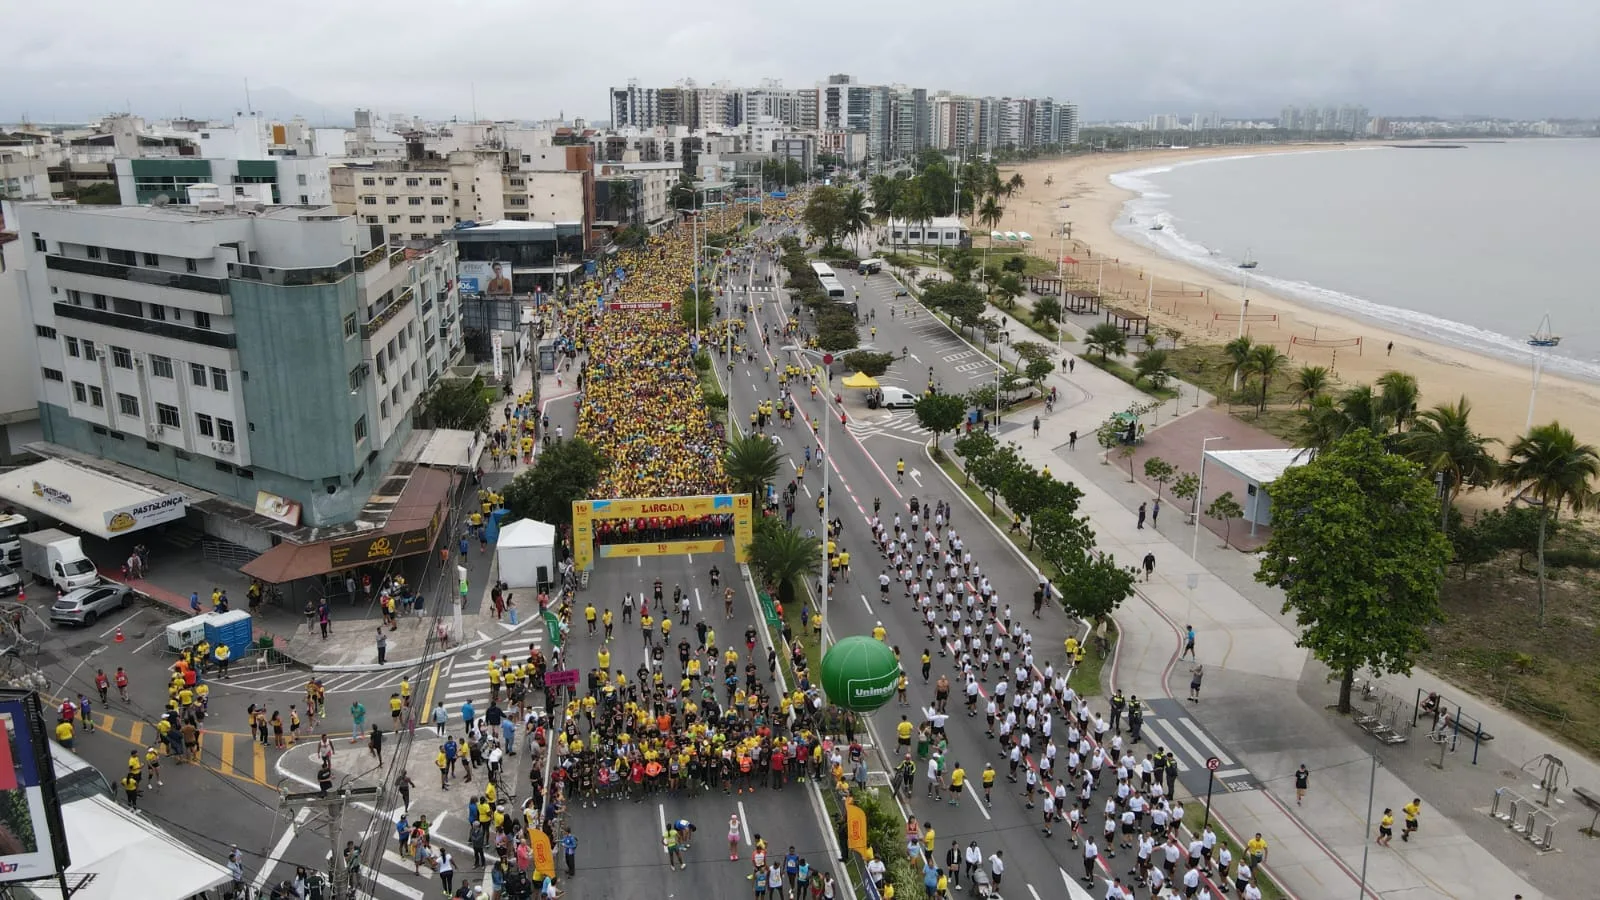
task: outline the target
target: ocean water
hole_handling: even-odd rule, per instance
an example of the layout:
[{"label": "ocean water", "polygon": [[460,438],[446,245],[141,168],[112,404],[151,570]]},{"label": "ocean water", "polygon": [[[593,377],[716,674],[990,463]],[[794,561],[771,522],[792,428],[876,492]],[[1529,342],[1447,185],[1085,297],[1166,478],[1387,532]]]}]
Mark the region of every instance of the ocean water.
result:
[{"label": "ocean water", "polygon": [[1247,254],[1259,263],[1248,275],[1251,286],[1409,334],[1531,364],[1533,352],[1527,342],[1546,314],[1562,343],[1546,355],[1545,369],[1600,382],[1600,279],[1595,278],[1595,219],[1600,210],[1600,140],[1536,140],[1470,144],[1464,149],[1349,148],[1259,156],[1222,157],[1133,170],[1112,176],[1113,184],[1139,193],[1125,205],[1116,227],[1121,234],[1206,269],[1238,279],[1247,274],[1236,265]]}]

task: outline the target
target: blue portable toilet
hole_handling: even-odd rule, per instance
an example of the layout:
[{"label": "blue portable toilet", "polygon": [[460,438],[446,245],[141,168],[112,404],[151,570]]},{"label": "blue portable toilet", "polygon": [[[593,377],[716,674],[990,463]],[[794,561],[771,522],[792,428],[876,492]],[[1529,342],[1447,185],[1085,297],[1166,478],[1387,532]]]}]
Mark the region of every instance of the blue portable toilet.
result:
[{"label": "blue portable toilet", "polygon": [[253,646],[253,619],[246,610],[231,610],[225,613],[209,615],[205,624],[205,638],[214,647],[222,645],[229,646],[230,660],[239,661],[244,659]]}]

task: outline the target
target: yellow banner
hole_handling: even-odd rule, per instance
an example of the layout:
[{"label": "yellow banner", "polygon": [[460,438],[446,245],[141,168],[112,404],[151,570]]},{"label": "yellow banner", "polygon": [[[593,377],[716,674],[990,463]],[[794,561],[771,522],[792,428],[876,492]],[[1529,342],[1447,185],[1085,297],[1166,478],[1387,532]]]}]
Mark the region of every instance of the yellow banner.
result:
[{"label": "yellow banner", "polygon": [[548,837],[541,829],[529,829],[530,846],[532,851],[533,868],[536,875],[552,878],[556,876],[556,870],[551,843]]},{"label": "yellow banner", "polygon": [[685,554],[720,552],[725,549],[726,541],[721,539],[707,539],[708,540],[673,541],[654,543],[635,543],[602,545],[599,549],[601,558],[652,557]]},{"label": "yellow banner", "polygon": [[847,819],[847,839],[848,849],[865,854],[868,848],[868,837],[867,822],[865,812],[853,803],[848,803],[846,807]]}]

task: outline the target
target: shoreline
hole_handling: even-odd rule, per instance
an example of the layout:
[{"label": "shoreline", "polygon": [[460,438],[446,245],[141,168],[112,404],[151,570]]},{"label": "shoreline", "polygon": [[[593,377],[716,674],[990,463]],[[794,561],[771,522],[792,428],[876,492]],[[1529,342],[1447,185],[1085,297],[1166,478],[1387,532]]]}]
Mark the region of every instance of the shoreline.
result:
[{"label": "shoreline", "polygon": [[[1152,328],[1180,331],[1186,343],[1223,344],[1237,335],[1241,288],[1237,280],[1167,253],[1117,230],[1126,204],[1141,194],[1112,183],[1111,176],[1180,163],[1276,153],[1328,152],[1372,146],[1358,142],[1344,145],[1304,144],[1102,154],[1028,162],[1003,169],[1022,173],[1026,186],[1005,204],[1007,213],[997,229],[1027,231],[1035,235],[1035,251],[1052,260],[1062,240],[1057,236],[1064,221],[1072,226],[1065,254],[1079,261],[1067,270],[1093,282],[1099,276],[1107,302],[1142,314],[1150,303]],[[1374,382],[1384,371],[1399,370],[1412,374],[1420,384],[1423,409],[1464,396],[1472,402],[1474,429],[1508,444],[1523,433],[1532,383],[1532,361],[1518,363],[1483,351],[1429,339],[1305,301],[1254,280],[1250,281],[1248,334],[1259,343],[1271,343],[1292,357],[1291,368],[1306,365],[1331,366],[1341,387]],[[1600,442],[1600,385],[1552,372],[1548,364],[1540,382],[1534,425],[1559,420],[1586,442]],[[1362,338],[1361,347],[1329,348],[1290,342],[1292,337],[1321,339]]]}]

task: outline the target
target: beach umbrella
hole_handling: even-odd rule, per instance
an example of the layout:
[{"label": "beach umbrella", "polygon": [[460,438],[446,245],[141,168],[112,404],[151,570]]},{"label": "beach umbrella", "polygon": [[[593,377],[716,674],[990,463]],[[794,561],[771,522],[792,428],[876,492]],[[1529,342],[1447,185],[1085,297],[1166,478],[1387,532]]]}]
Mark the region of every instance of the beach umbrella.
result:
[{"label": "beach umbrella", "polygon": [[999,231],[990,231],[990,237],[991,241],[1000,241],[1005,240],[1005,236]]},{"label": "beach umbrella", "polygon": [[1017,233],[1020,240],[1026,242],[1031,242],[1033,239],[1032,235],[1027,232],[1023,231]]},{"label": "beach umbrella", "polygon": [[1008,231],[1004,233],[1004,241],[1013,242],[1020,240],[1016,232]]}]

